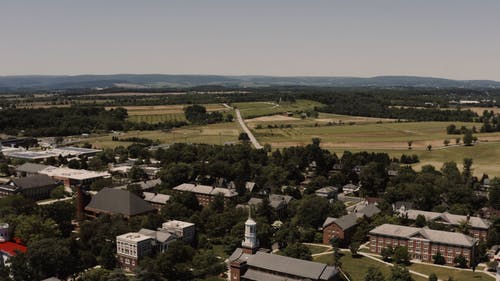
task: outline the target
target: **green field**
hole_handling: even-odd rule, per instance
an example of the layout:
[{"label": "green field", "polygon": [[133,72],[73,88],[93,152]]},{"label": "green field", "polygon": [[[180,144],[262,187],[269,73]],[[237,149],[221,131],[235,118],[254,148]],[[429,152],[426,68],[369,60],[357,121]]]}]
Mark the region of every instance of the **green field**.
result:
[{"label": "green field", "polygon": [[93,136],[86,138],[80,139],[80,142],[87,142],[98,148],[104,148],[109,147],[113,148],[121,145],[126,146],[132,144],[128,142],[122,142],[112,141],[112,137],[127,138],[133,137],[148,138],[154,140],[159,140],[162,144],[181,143],[195,143],[218,144],[223,144],[229,142],[238,142],[238,137],[240,132],[240,128],[236,122],[227,122],[200,126],[187,126],[174,129],[168,132],[164,132],[159,130],[151,131],[131,131],[119,134],[109,134],[101,136]]},{"label": "green field", "polygon": [[241,113],[244,118],[251,118],[276,114],[288,112],[292,112],[313,110],[317,106],[321,106],[322,104],[318,102],[307,100],[298,100],[295,102],[283,102],[279,104],[279,105],[273,102],[246,102],[236,103],[230,104],[234,107],[237,107]]},{"label": "green field", "polygon": [[[481,133],[475,134],[480,142],[470,148],[460,145],[455,145],[455,139],[461,135],[447,135],[445,129],[449,122],[407,122],[397,123],[392,121],[372,122],[375,120],[365,119],[364,124],[346,125],[337,125],[329,126],[324,123],[319,123],[313,119],[308,118],[304,120],[278,121],[253,121],[247,122],[261,144],[269,144],[274,148],[286,147],[310,144],[312,138],[320,138],[322,147],[341,154],[344,150],[355,151],[365,151],[386,152],[395,157],[399,157],[403,154],[417,154],[422,162],[415,167],[418,168],[426,164],[431,164],[440,168],[444,162],[453,161],[461,164],[464,158],[473,158],[475,174],[481,177],[482,173],[500,177],[500,133]],[[472,127],[478,123],[462,123],[456,122],[457,127],[463,126]],[[447,147],[443,143],[444,139],[449,139],[451,144]],[[408,150],[408,141],[412,141],[412,150]],[[279,124],[278,128],[269,128],[268,125],[275,125]],[[279,125],[291,124],[291,128],[283,127]],[[427,146],[432,144],[432,150],[427,152]],[[351,116],[344,116],[345,121]]]},{"label": "green field", "polygon": [[473,273],[472,271],[466,271],[453,268],[449,267],[438,267],[431,264],[421,264],[413,263],[409,268],[414,271],[424,273],[428,275],[434,272],[438,277],[438,278],[442,280],[446,280],[450,277],[452,277],[457,281],[467,281],[471,280],[480,281],[494,281],[495,278],[481,272],[477,272]]},{"label": "green field", "polygon": [[[387,279],[390,275],[390,266],[362,256],[353,258],[351,254],[346,252],[341,259],[342,265],[342,269],[348,276],[352,281],[363,281],[367,271],[369,267],[374,267],[379,268]],[[331,254],[323,255],[314,258],[314,261],[323,263],[332,264],[333,258]],[[412,275],[415,281],[428,281],[424,278],[416,275]]]}]

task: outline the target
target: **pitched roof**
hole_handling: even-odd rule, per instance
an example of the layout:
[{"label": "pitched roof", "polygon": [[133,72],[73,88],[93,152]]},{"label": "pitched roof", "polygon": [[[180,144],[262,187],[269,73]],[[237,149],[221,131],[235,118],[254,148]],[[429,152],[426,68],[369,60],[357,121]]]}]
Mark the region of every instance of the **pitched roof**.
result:
[{"label": "pitched roof", "polygon": [[4,242],[0,243],[0,252],[2,252],[8,255],[9,256],[15,256],[17,251],[18,252],[24,253],[27,251],[27,247],[23,245],[12,242]]},{"label": "pitched roof", "polygon": [[133,216],[149,212],[155,210],[155,208],[145,201],[134,194],[126,190],[108,188],[104,188],[91,198],[91,202],[87,205],[85,209],[91,211],[95,211],[114,214],[121,214],[125,216]]},{"label": "pitched roof", "polygon": [[33,176],[26,177],[22,178],[19,178],[11,180],[11,183],[15,186],[22,190],[30,189],[34,188],[47,186],[51,185],[55,185],[59,182],[46,175],[35,175]]},{"label": "pitched roof", "polygon": [[468,236],[461,233],[444,231],[433,230],[426,228],[420,228],[388,224],[380,225],[368,233],[370,234],[381,235],[409,239],[416,235],[420,235],[433,242],[437,243],[453,245],[470,247],[476,243],[477,239]]},{"label": "pitched roof", "polygon": [[166,204],[170,199],[170,195],[163,194],[159,193],[147,192],[143,192],[144,198],[145,201],[158,204]]},{"label": "pitched roof", "polygon": [[354,213],[350,213],[352,214],[345,215],[339,218],[335,218],[329,217],[324,221],[323,227],[325,227],[333,223],[337,224],[341,229],[345,230],[350,228],[356,225],[358,217]]},{"label": "pitched roof", "polygon": [[368,218],[370,218],[377,214],[381,212],[381,210],[373,204],[370,204],[362,206],[357,206],[354,211],[356,213],[361,214]]},{"label": "pitched roof", "polygon": [[38,173],[38,172],[47,168],[51,166],[33,163],[24,163],[16,168],[16,170],[20,172],[33,173]]},{"label": "pitched roof", "polygon": [[418,215],[422,215],[428,220],[436,220],[440,219],[445,223],[452,225],[457,226],[464,222],[468,222],[471,227],[483,229],[488,229],[491,224],[490,222],[486,220],[479,217],[456,215],[445,212],[444,213],[432,212],[410,209],[405,212],[405,213],[400,215],[407,216],[408,219],[415,220]]},{"label": "pitched roof", "polygon": [[257,252],[257,253],[248,257],[247,263],[250,268],[267,270],[284,273],[305,278],[309,278],[313,280],[329,280],[338,273],[338,270],[334,267],[329,266],[325,264],[278,255],[261,252]]}]

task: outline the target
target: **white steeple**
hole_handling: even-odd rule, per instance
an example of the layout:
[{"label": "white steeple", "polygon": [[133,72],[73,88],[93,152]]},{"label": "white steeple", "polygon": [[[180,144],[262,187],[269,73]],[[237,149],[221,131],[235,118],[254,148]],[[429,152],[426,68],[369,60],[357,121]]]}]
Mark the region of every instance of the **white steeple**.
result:
[{"label": "white steeple", "polygon": [[252,219],[251,214],[251,206],[249,209],[249,215],[247,220],[245,223],[245,234],[244,239],[242,243],[242,247],[244,248],[251,249],[253,250],[258,248],[259,247],[259,243],[257,237],[257,228],[256,230],[257,225],[255,221]]}]

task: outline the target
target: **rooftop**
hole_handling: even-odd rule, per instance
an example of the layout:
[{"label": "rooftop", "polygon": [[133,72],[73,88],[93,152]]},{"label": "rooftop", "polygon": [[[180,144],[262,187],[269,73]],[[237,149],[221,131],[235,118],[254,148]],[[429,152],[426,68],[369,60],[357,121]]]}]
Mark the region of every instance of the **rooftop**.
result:
[{"label": "rooftop", "polygon": [[413,237],[420,236],[435,243],[447,244],[451,245],[471,247],[477,242],[477,239],[471,237],[463,234],[462,233],[433,230],[426,228],[421,228],[411,227],[389,224],[385,224],[380,226],[379,226],[368,233],[370,234],[383,235],[385,236],[398,237],[406,239],[409,239]]},{"label": "rooftop", "polygon": [[139,197],[126,190],[104,188],[95,195],[92,198],[90,202],[85,209],[89,211],[93,211],[116,214],[121,214],[127,217],[146,213],[155,210],[154,207]]},{"label": "rooftop", "polygon": [[441,213],[435,212],[431,212],[411,209],[400,215],[407,216],[408,219],[415,220],[418,215],[422,215],[428,220],[440,220],[444,223],[457,226],[464,222],[468,222],[471,227],[483,229],[488,229],[491,224],[490,222],[486,220],[479,217],[458,215],[451,214],[447,212]]},{"label": "rooftop", "polygon": [[146,240],[152,239],[151,237],[140,233],[134,232],[131,232],[127,233],[117,236],[117,240],[124,240],[128,242],[133,242],[135,243],[140,242]]},{"label": "rooftop", "polygon": [[110,177],[110,174],[107,172],[100,172],[92,171],[81,169],[62,168],[50,166],[49,167],[38,172],[41,174],[44,174],[49,176],[54,177],[68,178],[76,180],[82,180],[105,177]]},{"label": "rooftop", "polygon": [[188,222],[176,220],[171,220],[166,222],[165,221],[162,225],[162,228],[166,229],[169,228],[184,228],[194,226],[195,224]]}]

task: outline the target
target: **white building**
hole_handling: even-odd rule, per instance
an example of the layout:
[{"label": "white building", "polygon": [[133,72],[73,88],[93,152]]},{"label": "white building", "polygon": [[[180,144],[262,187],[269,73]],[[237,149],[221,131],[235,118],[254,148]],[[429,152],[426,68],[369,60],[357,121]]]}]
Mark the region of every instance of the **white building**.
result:
[{"label": "white building", "polygon": [[139,260],[146,256],[150,256],[152,253],[153,243],[153,239],[149,236],[138,233],[131,232],[116,237],[116,242],[118,262],[122,268],[127,271],[132,271],[137,265]]},{"label": "white building", "polygon": [[187,222],[175,220],[171,220],[166,222],[162,224],[162,228],[158,230],[162,231],[166,231],[175,235],[180,239],[188,243],[192,242],[194,240],[195,232],[195,224]]}]

